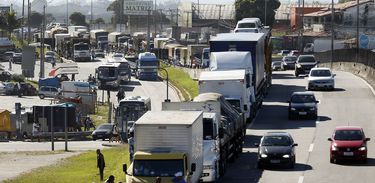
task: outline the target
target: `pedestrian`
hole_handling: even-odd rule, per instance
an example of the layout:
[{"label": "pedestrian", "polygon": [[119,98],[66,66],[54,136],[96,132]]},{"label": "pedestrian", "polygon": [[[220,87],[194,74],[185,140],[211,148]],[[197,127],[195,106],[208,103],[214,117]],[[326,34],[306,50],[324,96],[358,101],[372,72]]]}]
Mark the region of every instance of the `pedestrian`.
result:
[{"label": "pedestrian", "polygon": [[97,156],[97,167],[99,170],[100,177],[100,181],[103,181],[103,174],[105,166],[105,162],[103,154],[99,151],[101,150],[99,149],[96,150]]},{"label": "pedestrian", "polygon": [[173,183],[186,183],[186,182],[183,177],[183,173],[182,172],[179,172],[175,173],[175,176],[172,180]]},{"label": "pedestrian", "polygon": [[38,140],[39,143],[40,141],[40,133],[39,135],[40,129],[40,124],[38,122],[34,122],[33,124],[32,135],[32,142],[34,137],[35,139],[35,136]]},{"label": "pedestrian", "polygon": [[128,142],[129,150],[129,157],[131,163],[133,161],[134,147],[135,140],[134,139],[134,131],[130,131],[129,134]]},{"label": "pedestrian", "polygon": [[119,89],[119,90],[116,96],[117,96],[118,102],[118,103],[123,99],[125,98],[125,91],[124,93],[123,89]]},{"label": "pedestrian", "polygon": [[104,182],[107,183],[114,183],[115,179],[114,175],[110,175],[109,178]]},{"label": "pedestrian", "polygon": [[56,62],[54,58],[51,60],[52,69],[53,68],[55,68]]}]

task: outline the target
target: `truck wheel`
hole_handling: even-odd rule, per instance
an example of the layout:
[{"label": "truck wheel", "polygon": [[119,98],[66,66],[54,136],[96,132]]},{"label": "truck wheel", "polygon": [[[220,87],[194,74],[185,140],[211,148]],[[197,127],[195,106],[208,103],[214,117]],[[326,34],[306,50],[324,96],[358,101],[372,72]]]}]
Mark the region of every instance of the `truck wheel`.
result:
[{"label": "truck wheel", "polygon": [[42,94],[40,95],[39,96],[40,99],[44,99],[45,96]]}]

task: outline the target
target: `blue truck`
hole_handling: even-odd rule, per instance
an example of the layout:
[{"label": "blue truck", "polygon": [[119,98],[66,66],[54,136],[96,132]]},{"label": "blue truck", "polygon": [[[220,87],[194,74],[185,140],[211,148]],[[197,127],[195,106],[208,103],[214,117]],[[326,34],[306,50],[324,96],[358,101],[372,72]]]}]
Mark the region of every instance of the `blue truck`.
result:
[{"label": "blue truck", "polygon": [[[251,81],[253,88],[253,92],[251,92],[252,98],[255,100],[250,102],[252,103],[251,109],[252,113],[252,117],[255,117],[256,112],[260,107],[267,92],[271,84],[271,77],[272,73],[271,69],[272,57],[272,48],[270,40],[270,35],[267,31],[266,33],[225,33],[219,34],[215,37],[210,40],[210,50],[212,58],[210,58],[211,62],[215,59],[214,54],[216,52],[250,52],[252,57],[248,59],[252,64],[252,76]],[[234,59],[232,64],[242,64],[237,61],[239,60]]]},{"label": "blue truck", "polygon": [[158,69],[159,63],[157,58],[155,54],[154,53],[147,52],[139,54],[138,59],[136,62],[137,66],[136,77],[141,80],[157,80],[158,74]]}]

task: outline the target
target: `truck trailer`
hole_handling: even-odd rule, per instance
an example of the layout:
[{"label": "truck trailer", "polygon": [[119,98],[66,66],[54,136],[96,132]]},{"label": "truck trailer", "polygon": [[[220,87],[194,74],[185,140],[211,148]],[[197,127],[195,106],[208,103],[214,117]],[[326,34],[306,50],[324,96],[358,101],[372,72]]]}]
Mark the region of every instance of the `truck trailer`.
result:
[{"label": "truck trailer", "polygon": [[153,183],[158,176],[165,182],[171,182],[177,172],[182,175],[186,182],[197,183],[202,175],[203,165],[203,132],[202,111],[148,111],[139,119],[134,123],[134,135],[135,141],[134,148],[135,152],[133,161],[128,168],[125,164],[126,183],[144,182]]},{"label": "truck trailer", "polygon": [[74,60],[75,61],[91,61],[90,48],[90,43],[89,39],[84,38],[72,37],[66,37],[63,42],[62,49],[62,53],[65,58]]},{"label": "truck trailer", "polygon": [[97,29],[95,30],[91,30],[90,33],[90,42],[92,47],[97,48],[104,50],[108,45],[108,31],[106,31],[102,29]]}]

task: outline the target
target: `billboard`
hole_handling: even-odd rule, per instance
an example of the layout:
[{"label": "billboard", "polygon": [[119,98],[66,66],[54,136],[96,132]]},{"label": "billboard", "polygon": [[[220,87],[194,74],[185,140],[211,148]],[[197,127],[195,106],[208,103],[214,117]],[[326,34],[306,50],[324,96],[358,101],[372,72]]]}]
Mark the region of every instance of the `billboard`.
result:
[{"label": "billboard", "polygon": [[127,15],[148,15],[148,11],[150,11],[150,15],[152,14],[153,6],[153,1],[132,1],[126,0],[128,1],[124,1],[124,14]]},{"label": "billboard", "polygon": [[22,50],[22,62],[21,66],[22,72],[25,77],[34,77],[35,62],[36,56],[35,47],[31,46],[24,46]]}]

